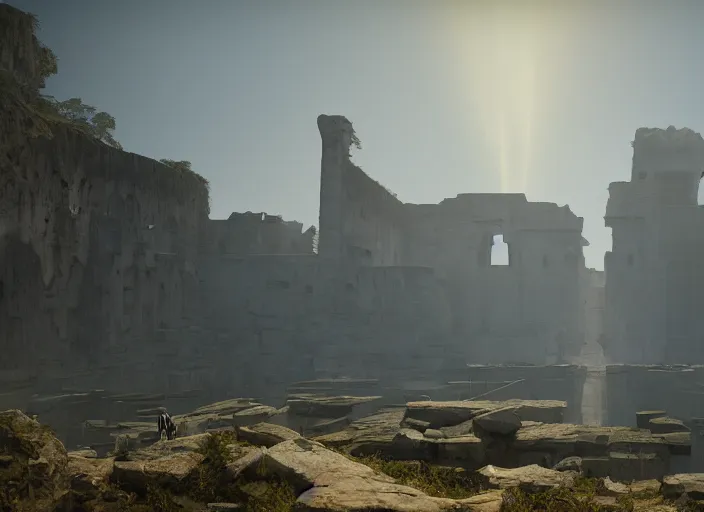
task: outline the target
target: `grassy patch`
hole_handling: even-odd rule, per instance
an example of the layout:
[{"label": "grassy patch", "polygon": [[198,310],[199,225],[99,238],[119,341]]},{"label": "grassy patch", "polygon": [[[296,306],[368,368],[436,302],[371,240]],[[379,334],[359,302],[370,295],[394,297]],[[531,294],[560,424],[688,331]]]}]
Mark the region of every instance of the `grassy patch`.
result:
[{"label": "grassy patch", "polygon": [[190,495],[198,501],[207,502],[234,501],[237,497],[236,491],[228,480],[226,467],[232,460],[232,455],[229,446],[236,443],[235,432],[223,431],[212,433],[206,437],[197,450],[204,458],[198,469],[195,481],[190,489]]},{"label": "grassy patch", "polygon": [[476,473],[466,471],[460,468],[453,468],[431,465],[418,461],[402,461],[386,460],[377,455],[359,458],[347,456],[351,459],[366,465],[397,480],[399,484],[415,488],[431,496],[458,499],[469,497],[477,494],[483,490],[480,478]]},{"label": "grassy patch", "polygon": [[554,489],[538,493],[529,493],[517,488],[505,490],[500,510],[502,512],[523,512],[534,511],[557,512],[585,512],[632,511],[634,508],[624,508],[619,505],[606,505],[596,502],[594,494],[584,494],[571,489],[563,488]]},{"label": "grassy patch", "polygon": [[263,463],[260,463],[255,474],[250,474],[248,479],[241,475],[235,482],[229,479],[227,465],[233,460],[233,453],[230,447],[234,444],[246,445],[237,442],[235,432],[221,431],[207,436],[198,451],[204,458],[198,470],[196,480],[190,491],[190,495],[195,499],[202,502],[234,502],[243,504],[246,512],[288,512],[292,509],[297,497],[290,485],[269,472]]},{"label": "grassy patch", "polygon": [[559,488],[537,493],[528,493],[518,488],[507,489],[504,493],[500,512],[524,512],[533,511],[556,512],[634,512],[650,510],[659,510],[658,506],[662,506],[664,502],[658,493],[646,492],[626,495],[618,497],[615,502],[609,503],[604,499],[600,500],[596,496],[605,496],[603,480],[590,478],[579,478],[572,488]]},{"label": "grassy patch", "polygon": [[150,485],[147,489],[146,502],[148,509],[154,512],[178,512],[181,508],[173,499],[170,493],[158,486],[154,485]]}]

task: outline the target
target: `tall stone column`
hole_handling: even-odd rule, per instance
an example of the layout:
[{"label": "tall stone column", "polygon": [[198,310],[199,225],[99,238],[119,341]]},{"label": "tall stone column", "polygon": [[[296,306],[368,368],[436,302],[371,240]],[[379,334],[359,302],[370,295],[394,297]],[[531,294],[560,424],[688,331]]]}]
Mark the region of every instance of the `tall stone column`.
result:
[{"label": "tall stone column", "polygon": [[319,238],[318,253],[321,258],[332,260],[340,260],[344,252],[343,233],[344,191],[343,182],[345,167],[350,164],[349,159],[349,149],[352,142],[353,129],[351,122],[343,116],[320,115],[317,120],[318,127],[322,141],[321,175],[320,184]]}]

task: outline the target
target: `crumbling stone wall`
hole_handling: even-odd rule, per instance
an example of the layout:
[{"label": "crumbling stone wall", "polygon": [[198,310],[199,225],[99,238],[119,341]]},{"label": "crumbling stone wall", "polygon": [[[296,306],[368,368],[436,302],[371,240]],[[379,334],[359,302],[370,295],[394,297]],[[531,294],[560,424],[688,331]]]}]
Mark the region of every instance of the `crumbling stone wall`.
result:
[{"label": "crumbling stone wall", "polygon": [[360,266],[343,270],[317,256],[300,255],[296,256],[215,256],[202,263],[202,301],[209,314],[203,319],[222,345],[234,348],[229,354],[233,366],[228,386],[241,393],[278,400],[292,382],[317,378],[346,376],[358,378],[373,378],[389,383],[412,375],[435,374],[447,356],[443,348],[449,336],[449,309],[442,291],[428,269]]},{"label": "crumbling stone wall", "polygon": [[604,339],[606,352],[611,361],[627,363],[691,363],[704,361],[704,350],[699,342],[704,334],[704,321],[695,306],[704,298],[704,272],[701,265],[704,248],[703,232],[704,213],[697,205],[698,187],[704,165],[704,141],[700,135],[686,128],[678,130],[671,126],[667,130],[642,128],[637,131],[633,144],[634,152],[631,181],[611,183],[605,218],[606,226],[612,228],[613,249],[605,255],[606,287],[605,327]]},{"label": "crumbling stone wall", "polygon": [[[583,219],[574,215],[568,208],[549,203],[529,203],[523,194],[462,194],[453,199],[446,199],[438,205],[405,205],[407,215],[404,263],[431,267],[443,278],[451,300],[454,316],[454,336],[467,344],[469,360],[489,363],[518,362],[543,363],[557,361],[561,343],[566,349],[565,354],[582,344],[583,336],[583,318],[580,293],[580,271],[584,266],[581,231]],[[500,234],[509,247],[510,264],[506,266],[491,266],[490,256],[493,237]]]},{"label": "crumbling stone wall", "polygon": [[[431,269],[452,308],[452,332],[446,342],[462,360],[497,363],[506,362],[509,356],[516,362],[544,363],[563,359],[580,348],[584,338],[584,312],[580,277],[584,264],[581,234],[583,219],[574,215],[568,208],[549,203],[529,203],[524,194],[463,194],[435,205],[403,204],[350,163],[348,151],[353,133],[352,124],[343,116],[319,116],[318,122],[323,148],[321,172],[320,256],[343,265],[401,266]],[[505,267],[491,267],[490,260],[492,236],[502,234],[510,246],[512,265]]]},{"label": "crumbling stone wall", "polygon": [[24,355],[16,359],[2,358],[5,366],[23,364],[29,359],[39,363],[33,369],[37,378],[68,372],[67,361],[86,367],[104,359],[111,348],[122,350],[128,341],[149,338],[157,328],[179,328],[186,307],[184,291],[197,283],[195,261],[200,226],[207,215],[208,194],[204,184],[196,176],[184,175],[149,159],[121,152],[66,130],[57,132],[52,140],[27,140],[25,146],[9,150],[11,164],[2,168],[3,181],[0,196],[3,207],[0,247],[2,295],[0,299],[0,336],[6,348]]},{"label": "crumbling stone wall", "polygon": [[312,254],[316,231],[315,227],[311,227],[302,233],[303,224],[293,221],[284,221],[281,216],[247,212],[245,213],[232,213],[227,220],[211,220],[206,224],[204,240],[200,251],[211,254],[250,255],[255,254]]},{"label": "crumbling stone wall", "polygon": [[[96,375],[117,364],[112,358],[129,352],[132,347],[151,340],[158,329],[180,327],[189,305],[188,292],[197,282],[195,265],[199,233],[208,212],[208,191],[204,179],[192,173],[181,173],[149,159],[117,150],[92,139],[60,119],[41,118],[33,106],[42,78],[38,67],[43,52],[34,35],[31,17],[2,3],[0,7],[0,22],[4,28],[0,37],[0,73],[4,89],[0,107],[0,346],[9,357],[1,358],[0,381],[32,385],[33,389],[56,388],[56,379],[79,379],[83,371]],[[47,129],[43,136],[34,137],[31,128],[43,123]],[[135,383],[139,381],[136,368],[126,361]]]},{"label": "crumbling stone wall", "polygon": [[401,202],[387,190],[351,162],[349,152],[354,131],[350,122],[342,116],[320,115],[317,121],[322,141],[320,204],[320,238],[319,253],[324,259],[376,266],[391,266],[399,264],[401,245]]}]

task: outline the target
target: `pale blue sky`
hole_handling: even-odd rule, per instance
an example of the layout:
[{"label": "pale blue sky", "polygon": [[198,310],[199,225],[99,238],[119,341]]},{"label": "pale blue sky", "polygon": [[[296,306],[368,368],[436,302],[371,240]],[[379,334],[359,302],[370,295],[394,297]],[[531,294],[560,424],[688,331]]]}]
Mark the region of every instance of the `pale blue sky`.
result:
[{"label": "pale blue sky", "polygon": [[489,1],[395,0],[8,0],[11,4],[40,16],[42,39],[59,55],[59,74],[48,82],[48,92],[62,99],[75,96],[116,116],[117,136],[127,150],[156,158],[186,159],[212,183],[212,217],[223,218],[233,211],[263,211],[317,225],[319,189],[320,142],[315,119],[321,113],[346,115],[354,124],[364,146],[352,156],[365,171],[408,202],[431,203],[466,192],[526,191],[529,199],[567,204],[585,220],[584,236],[593,244],[585,250],[588,265],[603,268],[603,253],[611,247],[610,231],[602,226],[608,183],[629,179],[632,135],[639,126],[704,128],[704,0]]}]

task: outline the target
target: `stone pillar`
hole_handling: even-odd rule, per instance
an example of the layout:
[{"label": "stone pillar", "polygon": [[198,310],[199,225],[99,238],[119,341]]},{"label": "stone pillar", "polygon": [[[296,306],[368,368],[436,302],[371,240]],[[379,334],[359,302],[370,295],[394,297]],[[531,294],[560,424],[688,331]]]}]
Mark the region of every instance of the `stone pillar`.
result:
[{"label": "stone pillar", "polygon": [[340,260],[344,252],[343,233],[344,193],[343,178],[346,166],[350,165],[349,154],[353,131],[352,124],[344,116],[337,116],[319,115],[317,122],[322,141],[321,175],[320,186],[319,235],[318,252],[319,256],[327,259]]}]

